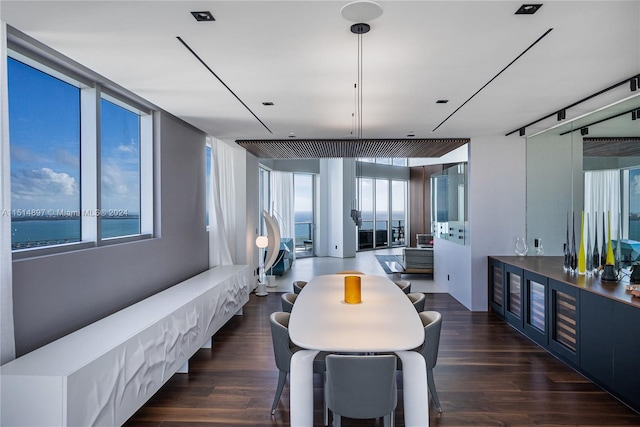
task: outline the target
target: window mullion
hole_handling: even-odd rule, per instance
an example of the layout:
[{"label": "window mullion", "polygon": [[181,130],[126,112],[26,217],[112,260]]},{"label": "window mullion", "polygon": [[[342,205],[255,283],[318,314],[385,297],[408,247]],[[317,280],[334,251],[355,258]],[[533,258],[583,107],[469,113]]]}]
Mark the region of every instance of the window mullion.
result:
[{"label": "window mullion", "polygon": [[153,137],[153,114],[140,116],[140,233],[154,235],[154,219],[153,215],[154,209],[154,201],[153,182],[154,178],[153,167],[154,144]]},{"label": "window mullion", "polygon": [[100,101],[99,88],[95,87],[81,88],[81,127],[80,131],[81,137],[81,191],[81,240],[99,242],[98,212],[99,206],[99,164],[98,158],[99,154],[100,123],[99,119],[100,109]]}]

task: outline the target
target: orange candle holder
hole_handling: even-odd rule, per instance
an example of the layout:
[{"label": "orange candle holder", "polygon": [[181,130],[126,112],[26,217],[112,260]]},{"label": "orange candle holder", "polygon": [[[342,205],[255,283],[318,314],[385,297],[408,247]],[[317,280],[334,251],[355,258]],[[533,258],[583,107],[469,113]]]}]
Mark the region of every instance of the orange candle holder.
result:
[{"label": "orange candle holder", "polygon": [[361,276],[345,276],[344,281],[344,299],[345,303],[354,304],[361,303]]}]

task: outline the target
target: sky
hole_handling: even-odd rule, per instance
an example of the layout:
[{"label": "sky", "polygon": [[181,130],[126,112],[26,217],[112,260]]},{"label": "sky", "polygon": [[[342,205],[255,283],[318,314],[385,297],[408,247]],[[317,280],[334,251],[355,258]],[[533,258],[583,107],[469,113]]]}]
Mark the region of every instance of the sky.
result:
[{"label": "sky", "polygon": [[[49,211],[66,210],[75,211],[80,209],[80,89],[72,85],[45,74],[13,59],[8,60],[9,94],[9,121],[11,148],[12,209],[15,215],[27,210]],[[102,104],[102,209],[123,209],[133,213],[139,213],[139,116],[103,99]]]}]

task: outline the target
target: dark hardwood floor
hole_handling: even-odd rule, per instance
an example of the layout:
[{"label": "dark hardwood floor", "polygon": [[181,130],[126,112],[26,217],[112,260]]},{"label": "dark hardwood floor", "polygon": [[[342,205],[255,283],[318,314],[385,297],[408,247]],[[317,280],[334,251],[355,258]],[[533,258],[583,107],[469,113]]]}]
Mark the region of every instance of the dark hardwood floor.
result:
[{"label": "dark hardwood floor", "polygon": [[[444,412],[439,414],[431,407],[430,426],[528,426],[533,425],[640,426],[640,416],[508,326],[492,313],[470,312],[448,294],[427,294],[426,310],[439,310],[444,315],[438,363],[433,373]],[[286,384],[275,416],[270,416],[270,408],[276,387],[278,374],[274,363],[269,324],[269,313],[280,310],[280,294],[272,293],[265,297],[251,296],[242,316],[236,316],[216,334],[213,349],[200,349],[191,360],[189,374],[176,374],[124,426],[131,427],[214,426],[289,426],[289,388]],[[323,426],[321,376],[316,376],[314,425]],[[382,426],[381,420],[343,420],[343,426]],[[404,427],[402,406],[401,375],[397,375],[400,387],[395,426]]]}]

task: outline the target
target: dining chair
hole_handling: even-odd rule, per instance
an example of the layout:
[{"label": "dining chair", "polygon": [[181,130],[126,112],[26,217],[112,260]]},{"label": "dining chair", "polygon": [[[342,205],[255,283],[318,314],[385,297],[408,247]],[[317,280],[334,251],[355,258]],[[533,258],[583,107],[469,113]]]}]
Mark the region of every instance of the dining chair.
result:
[{"label": "dining chair", "polygon": [[307,283],[306,281],[294,281],[293,284],[293,290],[295,294],[299,294],[300,293],[302,289]]},{"label": "dining chair", "polygon": [[406,280],[397,280],[393,282],[406,294],[410,293],[411,291],[411,285],[410,281]]},{"label": "dining chair", "polygon": [[292,308],[298,295],[299,294],[291,293],[283,293],[281,296],[282,311],[284,312],[291,313]]},{"label": "dining chair", "polygon": [[424,310],[426,297],[424,293],[408,293],[407,296],[410,300],[416,309],[418,313],[423,312]]},{"label": "dining chair", "polygon": [[344,270],[337,273],[335,274],[358,274],[363,275],[364,273],[360,271],[352,270]]},{"label": "dining chair", "polygon": [[340,427],[342,417],[361,419],[366,419],[384,417],[384,427],[393,426],[395,408],[397,404],[396,359],[396,355],[348,355],[328,354],[326,359],[325,401],[326,405],[333,415],[333,427]]},{"label": "dining chair", "polygon": [[[423,345],[415,350],[422,354],[425,359],[426,368],[428,373],[428,388],[433,401],[439,413],[443,412],[436,389],[433,374],[433,368],[436,366],[438,354],[442,321],[442,314],[436,311],[423,311],[418,314],[424,327],[425,339]],[[402,370],[402,365],[400,359],[398,359],[398,369]]]},{"label": "dining chair", "polygon": [[[290,316],[290,313],[284,312],[275,312],[270,315],[270,324],[274,354],[276,365],[279,371],[278,383],[271,410],[271,414],[274,415],[279,400],[286,381],[287,374],[290,372],[291,358],[295,352],[302,349],[297,347],[290,341],[288,328]],[[313,373],[325,373],[325,358],[327,353],[321,352],[314,358],[313,369]]]}]

